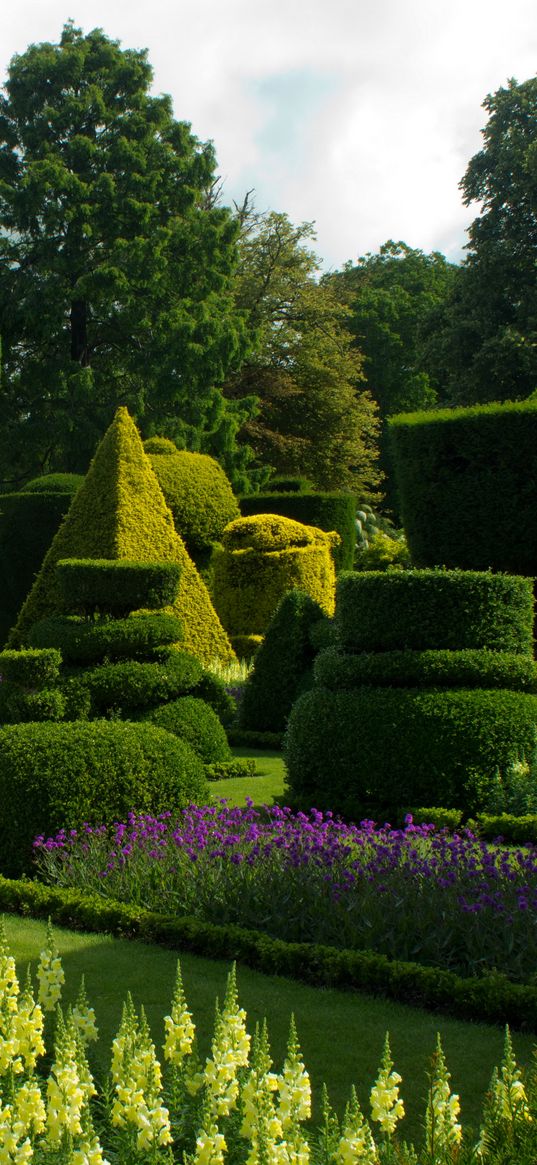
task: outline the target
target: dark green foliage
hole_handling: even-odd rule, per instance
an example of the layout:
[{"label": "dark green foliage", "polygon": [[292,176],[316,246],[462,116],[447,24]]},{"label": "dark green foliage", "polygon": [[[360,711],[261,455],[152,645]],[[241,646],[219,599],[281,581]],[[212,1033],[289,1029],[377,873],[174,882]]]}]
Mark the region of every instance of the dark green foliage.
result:
[{"label": "dark green foliage", "polygon": [[513,1028],[537,1031],[537,987],[511,983],[502,973],[465,979],[450,971],[409,962],[396,961],[370,951],[354,951],[307,943],[293,943],[272,939],[262,932],[231,925],[215,925],[192,918],[163,915],[74,890],[59,889],[26,880],[16,881],[0,877],[0,907],[7,913],[31,914],[70,928],[135,938],[176,949],[189,950],[216,959],[235,959],[258,970],[293,978],[319,986],[365,991],[462,1018],[491,1023],[509,1024]]},{"label": "dark green foliage", "polygon": [[6,681],[0,685],[0,723],[9,724],[33,721],[58,721],[64,718],[67,705],[66,700],[62,692],[56,688],[44,688],[39,691],[25,691],[17,684]]},{"label": "dark green foliage", "polygon": [[149,663],[130,661],[105,664],[83,671],[77,678],[79,683],[90,692],[92,712],[96,715],[127,715],[132,711],[139,711],[177,698],[195,687],[202,675],[201,665],[194,657],[185,652],[170,650],[166,663]]},{"label": "dark green foliage", "polygon": [[310,629],[315,623],[324,618],[324,613],[318,604],[306,593],[298,590],[292,590],[285,595],[278,606],[256,655],[253,669],[245,684],[239,712],[239,725],[241,729],[259,731],[280,732],[284,730],[293,704],[297,697],[311,682],[311,672],[314,654],[310,639]]},{"label": "dark green foliage", "polygon": [[403,522],[413,562],[419,566],[442,565],[467,569],[506,571],[531,576],[537,575],[537,400],[517,403],[495,404],[394,417],[390,422],[394,461]]},{"label": "dark green foliage", "polygon": [[529,656],[484,650],[463,650],[459,651],[441,650],[418,651],[346,652],[335,645],[317,654],[314,665],[315,684],[331,690],[338,690],[362,685],[375,686],[502,688],[537,693],[537,664]]},{"label": "dark green foliage", "polygon": [[64,719],[68,721],[85,720],[89,719],[91,715],[91,695],[89,689],[77,677],[68,677],[61,682],[60,686],[62,695],[65,701],[65,710]]},{"label": "dark green foliage", "polygon": [[282,746],[283,733],[273,732],[260,732],[252,730],[242,730],[233,725],[227,732],[229,742],[232,746],[250,748],[265,750],[280,750]]},{"label": "dark green foliage", "polygon": [[62,659],[61,653],[54,647],[47,645],[47,649],[39,649],[31,648],[19,651],[7,649],[0,653],[0,678],[10,680],[24,688],[36,689],[46,684],[57,680]]},{"label": "dark green foliage", "polygon": [[216,713],[203,699],[193,696],[185,696],[156,708],[145,715],[143,719],[161,728],[186,741],[205,764],[212,764],[223,761],[231,761],[232,757],[225,731]]},{"label": "dark green foliage", "polygon": [[21,488],[21,492],[25,493],[29,492],[34,493],[68,493],[72,496],[78,489],[84,480],[84,475],[78,474],[57,472],[43,475],[35,478],[27,482]]},{"label": "dark green foliage", "polygon": [[182,566],[176,562],[140,562],[123,559],[110,560],[100,559],[62,559],[55,566],[66,612],[92,616],[97,611],[111,614],[120,617],[140,608],[158,609],[173,603],[177,593]]},{"label": "dark green foliage", "polygon": [[533,763],[537,744],[537,696],[500,690],[426,690],[363,687],[335,692],[317,688],[301,696],[291,712],[285,745],[285,755],[291,792],[310,805],[353,815],[353,804],[436,805],[476,813],[492,789],[498,769],[504,770],[520,755]]},{"label": "dark green foliage", "polygon": [[335,624],[339,642],[352,650],[371,651],[484,648],[493,651],[532,654],[533,595],[531,581],[524,578],[480,572],[419,570],[388,573],[380,572],[347,573],[338,579]]},{"label": "dark green foliage", "polygon": [[299,477],[293,477],[276,476],[271,477],[267,485],[269,491],[277,494],[286,493],[300,493],[311,492],[313,488],[313,483],[305,478]]},{"label": "dark green foliage", "polygon": [[175,120],[169,95],[151,95],[153,74],[144,49],[124,49],[97,27],[86,35],[68,21],[58,43],[34,44],[12,59],[0,102],[0,313],[2,320],[4,370],[0,462],[9,476],[34,474],[38,466],[85,472],[97,441],[120,403],[132,409],[147,436],[156,430],[183,443],[199,443],[206,430],[214,438],[236,418],[218,386],[249,350],[244,314],[233,304],[238,224],[230,210],[213,199],[216,163],[212,145],[199,142],[186,122]]},{"label": "dark green foliage", "polygon": [[75,492],[73,488],[68,492],[23,492],[0,495],[0,644],[5,642],[44,558],[64,516],[69,508]]},{"label": "dark green foliage", "polygon": [[[61,649],[62,658],[66,664],[91,663],[106,659],[110,661],[141,657],[146,659],[160,648],[166,654],[166,646],[180,642],[182,638],[182,623],[177,617],[164,613],[130,615],[127,619],[113,620],[102,619],[95,622],[88,622],[76,616],[53,616],[35,623],[28,634],[28,642],[34,647],[45,647],[53,644]],[[0,671],[2,658],[0,654]]]},{"label": "dark green foliage", "polygon": [[2,870],[11,876],[30,871],[32,839],[38,834],[51,835],[60,829],[80,826],[86,821],[95,824],[123,819],[132,808],[153,813],[181,808],[193,801],[205,803],[208,792],[201,762],[186,744],[167,733],[150,725],[95,722],[72,724],[20,724],[0,729],[0,861]]},{"label": "dark green foliage", "polygon": [[236,703],[233,697],[227,691],[223,680],[208,671],[203,671],[201,677],[191,689],[190,694],[203,699],[213,708],[222,723],[227,726],[233,721],[236,711]]},{"label": "dark green foliage", "polygon": [[355,514],[356,510],[356,502],[354,496],[337,493],[279,493],[275,492],[244,496],[239,499],[242,516],[246,517],[264,513],[272,513],[284,516],[306,525],[313,526],[328,532],[335,530],[340,535],[341,544],[334,548],[333,554],[337,571],[352,569],[356,540]]}]

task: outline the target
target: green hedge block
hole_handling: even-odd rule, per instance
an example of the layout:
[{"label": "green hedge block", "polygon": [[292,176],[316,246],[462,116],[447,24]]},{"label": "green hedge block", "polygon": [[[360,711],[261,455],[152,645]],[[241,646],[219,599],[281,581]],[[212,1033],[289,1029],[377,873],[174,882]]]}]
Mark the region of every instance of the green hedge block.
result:
[{"label": "green hedge block", "polygon": [[143,562],[127,560],[83,559],[72,558],[58,561],[55,567],[65,612],[91,616],[97,612],[110,614],[121,617],[141,608],[157,609],[173,604],[180,581],[181,567],[177,562]]},{"label": "green hedge block", "polygon": [[163,729],[186,741],[200,758],[205,765],[223,761],[230,761],[232,756],[225,731],[215,711],[204,700],[194,696],[185,696],[154,709],[144,715],[143,720]]},{"label": "green hedge block", "polygon": [[334,614],[335,572],[332,550],[339,537],[275,514],[259,514],[250,518],[241,518],[226,527],[221,546],[214,554],[213,599],[220,618],[231,636],[264,635],[279,602],[286,593],[295,588],[304,591],[320,604],[327,615]]},{"label": "green hedge block", "polygon": [[362,652],[348,653],[335,645],[317,654],[314,665],[314,678],[317,686],[335,690],[362,686],[483,688],[500,688],[537,693],[537,663],[528,656],[485,650],[470,649],[459,651],[447,650]]},{"label": "green hedge block", "polygon": [[537,814],[527,814],[520,816],[515,816],[511,814],[499,814],[495,815],[478,813],[475,822],[467,822],[471,826],[475,825],[480,836],[489,840],[494,840],[501,837],[505,844],[520,845],[537,845]]},{"label": "green hedge block", "polygon": [[18,651],[7,649],[0,653],[0,676],[2,680],[8,680],[22,688],[37,689],[58,679],[62,656],[56,646],[46,645],[45,649],[30,648]]},{"label": "green hedge block", "polygon": [[396,805],[436,805],[475,814],[495,788],[498,770],[503,773],[517,757],[524,757],[534,765],[537,743],[537,695],[500,690],[430,690],[362,687],[354,690],[331,691],[318,687],[300,697],[291,711],[284,750],[291,793],[313,806],[344,813],[350,802]]},{"label": "green hedge block", "polygon": [[214,781],[226,779],[251,778],[257,776],[257,767],[255,758],[234,758],[227,760],[205,764],[205,775],[209,781]]},{"label": "green hedge block", "polygon": [[[67,664],[90,663],[105,659],[112,661],[129,658],[146,657],[156,650],[180,642],[182,638],[182,623],[177,617],[164,613],[131,615],[127,618],[119,620],[105,619],[91,623],[75,616],[52,616],[36,623],[30,630],[28,638],[31,645],[42,648],[54,645],[60,648],[63,660]],[[2,658],[0,654],[0,671]]]},{"label": "green hedge block", "polygon": [[519,577],[481,572],[430,570],[412,570],[398,573],[370,572],[346,573],[338,578],[335,622],[338,641],[346,647],[357,651],[377,651],[442,649],[455,650],[470,648],[533,655],[533,597],[531,580]]},{"label": "green hedge block", "polygon": [[101,722],[72,724],[21,724],[0,728],[0,866],[3,873],[12,876],[31,872],[32,841],[38,834],[49,836],[61,829],[79,827],[86,821],[93,824],[122,820],[134,806],[137,811],[154,813],[182,808],[193,801],[202,804],[208,799],[208,788],[201,762],[186,743],[151,725]]},{"label": "green hedge block", "polygon": [[311,628],[325,617],[323,610],[309,595],[299,590],[291,590],[281,601],[269,625],[265,636],[255,656],[254,666],[245,683],[239,713],[239,725],[241,729],[263,732],[283,732],[293,704],[300,692],[310,685],[314,652],[310,637]]},{"label": "green hedge block", "polygon": [[56,721],[62,720],[65,716],[67,708],[67,702],[62,692],[58,688],[44,689],[34,692],[25,692],[17,685],[5,680],[0,686],[0,723],[7,724],[27,722]]},{"label": "green hedge block", "polygon": [[70,506],[74,494],[72,490],[68,492],[23,492],[0,495],[0,643],[4,643],[23,603],[31,588],[37,573],[62,520]]},{"label": "green hedge block", "polygon": [[356,500],[353,496],[334,493],[292,492],[283,492],[281,483],[277,491],[243,496],[239,500],[242,515],[246,517],[266,513],[279,514],[308,526],[312,526],[328,532],[335,531],[339,534],[341,541],[334,549],[333,553],[337,571],[352,570],[356,543]]},{"label": "green hedge block", "polygon": [[537,576],[537,404],[533,400],[515,403],[495,404],[435,412],[407,414],[391,418],[389,427],[397,485],[403,522],[412,558],[417,565],[426,567],[438,565],[480,570],[491,569],[530,576]]},{"label": "green hedge block", "polygon": [[111,713],[124,715],[134,710],[138,711],[172,700],[192,690],[201,678],[203,670],[198,660],[186,653],[172,650],[164,663],[145,663],[132,661],[104,664],[86,670],[76,677],[80,685],[86,688],[90,695],[93,714],[102,715]]}]

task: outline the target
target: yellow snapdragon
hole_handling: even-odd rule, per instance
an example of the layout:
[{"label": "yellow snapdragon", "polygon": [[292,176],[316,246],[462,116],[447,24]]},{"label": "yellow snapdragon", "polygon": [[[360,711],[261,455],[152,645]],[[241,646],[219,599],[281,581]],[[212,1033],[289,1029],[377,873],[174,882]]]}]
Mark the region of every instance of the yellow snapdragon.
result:
[{"label": "yellow snapdragon", "polygon": [[170,1144],[172,1139],[168,1109],[162,1104],[160,1093],[161,1085],[161,1070],[149,1032],[143,1009],[139,1021],[130,996],[125,1004],[119,1032],[113,1043],[111,1072],[115,1095],[112,1107],[112,1124],[120,1129],[124,1129],[135,1137],[137,1150],[142,1151],[153,1147]]},{"label": "yellow snapdragon", "polygon": [[460,1112],[459,1096],[450,1090],[450,1075],[447,1069],[439,1035],[437,1033],[437,1046],[433,1061],[433,1070],[429,1092],[425,1118],[425,1135],[427,1151],[433,1161],[439,1155],[446,1155],[461,1143],[462,1129],[457,1119]]},{"label": "yellow snapdragon", "polygon": [[377,1165],[379,1158],[370,1127],[360,1108],[354,1086],[351,1087],[351,1099],[345,1110],[341,1135],[334,1157],[334,1165]]},{"label": "yellow snapdragon", "polygon": [[378,1077],[371,1090],[370,1097],[372,1119],[379,1123],[382,1131],[386,1136],[391,1136],[399,1120],[403,1117],[405,1112],[403,1102],[399,1095],[399,1090],[398,1086],[402,1079],[400,1075],[393,1070],[388,1034],[386,1034],[383,1056]]},{"label": "yellow snapdragon", "polygon": [[174,1068],[181,1068],[186,1057],[191,1055],[195,1037],[195,1027],[185,999],[180,965],[178,961],[175,987],[171,1010],[171,1014],[164,1017],[165,1039],[163,1047],[164,1057]]},{"label": "yellow snapdragon", "polygon": [[37,972],[39,987],[38,1000],[44,1011],[53,1011],[60,999],[62,990],[65,980],[65,975],[55,943],[50,919],[47,926],[47,943],[40,956]]}]

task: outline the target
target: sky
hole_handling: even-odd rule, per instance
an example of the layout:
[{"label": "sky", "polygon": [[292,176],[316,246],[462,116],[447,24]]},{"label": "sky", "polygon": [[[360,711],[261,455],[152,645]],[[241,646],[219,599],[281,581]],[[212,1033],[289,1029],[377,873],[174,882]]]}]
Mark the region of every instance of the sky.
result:
[{"label": "sky", "polygon": [[154,75],[153,92],[172,94],[175,118],[190,122],[197,138],[214,142],[225,202],[240,201],[252,189],[257,211],[287,212],[292,222],[314,222],[317,235],[315,248],[326,271],[378,249],[390,237],[426,251],[439,250],[454,262],[462,259],[467,229],[480,207],[463,207],[459,184],[470,158],[481,148],[481,131],[488,119],[481,102],[514,76],[520,83],[535,75],[537,59],[537,4],[532,0],[242,0],[16,0],[3,6],[0,36],[0,77],[3,84],[11,57],[33,43],[59,40],[63,24],[71,17],[86,33],[98,26],[125,48],[147,48]]}]

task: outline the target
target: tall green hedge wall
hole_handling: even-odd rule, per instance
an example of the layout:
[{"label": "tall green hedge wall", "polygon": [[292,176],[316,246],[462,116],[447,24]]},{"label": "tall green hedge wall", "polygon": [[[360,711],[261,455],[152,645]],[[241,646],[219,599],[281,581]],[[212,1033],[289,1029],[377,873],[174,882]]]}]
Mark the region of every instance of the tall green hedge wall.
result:
[{"label": "tall green hedge wall", "polygon": [[55,489],[45,492],[25,491],[1,495],[0,500],[0,644],[4,643],[31,588],[36,574],[62,521],[68,510],[79,483],[70,488],[59,492]]},{"label": "tall green hedge wall", "polygon": [[465,569],[491,569],[532,576],[537,575],[537,400],[515,403],[491,404],[469,408],[399,415],[390,420],[390,435],[402,518],[413,562],[420,567],[443,565]]},{"label": "tall green hedge wall", "polygon": [[334,493],[295,493],[273,492],[241,497],[239,501],[242,516],[248,516],[265,513],[279,514],[307,525],[319,528],[327,532],[335,530],[339,533],[342,543],[334,548],[334,559],[337,571],[352,569],[356,542],[356,500],[353,496]]}]

